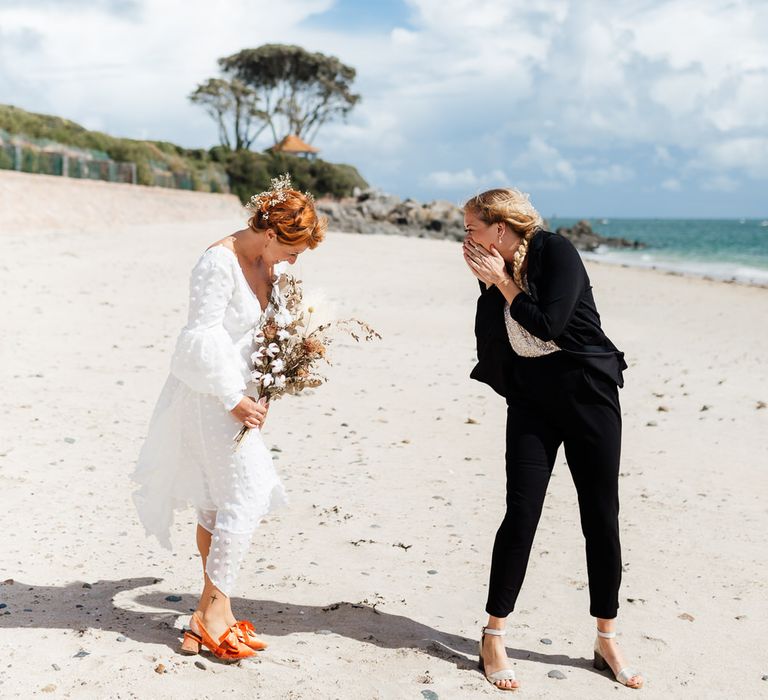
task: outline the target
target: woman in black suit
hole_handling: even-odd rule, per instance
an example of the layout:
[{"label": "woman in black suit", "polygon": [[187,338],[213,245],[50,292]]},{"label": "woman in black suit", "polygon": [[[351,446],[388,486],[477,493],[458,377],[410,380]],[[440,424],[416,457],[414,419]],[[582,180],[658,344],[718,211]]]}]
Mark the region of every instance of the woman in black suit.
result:
[{"label": "woman in black suit", "polygon": [[618,395],[626,365],[622,354],[603,333],[586,271],[576,248],[564,237],[543,230],[543,220],[524,194],[514,189],[494,189],[473,197],[465,205],[464,261],[481,283],[475,325],[478,361],[470,376],[489,385],[507,400],[506,457],[507,494],[506,513],[494,541],[487,606],[488,624],[482,631],[479,660],[488,680],[502,690],[514,690],[519,685],[508,665],[502,637],[507,615],[512,612],[523,581],[550,474],[562,443],[577,492],[587,557],[591,615],[598,619],[594,654],[596,668],[610,668],[619,683],[639,689],[644,681],[639,673],[627,667],[614,639],[621,571],[618,483],[622,417]]}]

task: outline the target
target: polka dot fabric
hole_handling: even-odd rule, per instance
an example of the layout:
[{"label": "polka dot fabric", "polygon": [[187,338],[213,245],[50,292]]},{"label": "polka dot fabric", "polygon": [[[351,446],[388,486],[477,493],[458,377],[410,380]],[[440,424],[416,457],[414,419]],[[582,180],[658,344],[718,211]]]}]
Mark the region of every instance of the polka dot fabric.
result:
[{"label": "polka dot fabric", "polygon": [[179,335],[171,363],[171,373],[196,392],[218,396],[222,402],[230,395],[244,393],[250,377],[249,358],[252,351],[252,331],[262,315],[258,300],[246,282],[235,254],[223,246],[215,246],[206,251],[192,270],[190,285],[188,322]]},{"label": "polka dot fabric", "polygon": [[171,363],[171,373],[158,399],[132,479],[140,485],[133,497],[147,534],[155,535],[164,546],[171,548],[170,533],[175,509],[194,504],[199,524],[212,534],[212,543],[206,574],[221,591],[231,596],[241,562],[247,551],[253,531],[265,514],[285,500],[284,490],[260,431],[253,428],[236,450],[233,439],[242,426],[225,407],[231,395],[252,394],[256,387],[249,385],[253,329],[269,311],[272,301],[262,313],[259,302],[247,283],[234,253],[220,245],[206,251],[193,269],[190,282],[190,306],[187,324],[179,335]]}]

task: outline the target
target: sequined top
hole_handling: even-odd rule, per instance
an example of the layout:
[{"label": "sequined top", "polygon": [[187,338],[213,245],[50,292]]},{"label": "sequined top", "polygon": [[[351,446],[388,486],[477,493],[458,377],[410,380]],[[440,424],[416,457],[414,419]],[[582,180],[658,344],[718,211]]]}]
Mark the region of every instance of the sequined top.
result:
[{"label": "sequined top", "polygon": [[[531,334],[510,315],[510,303],[505,301],[504,308],[504,317],[507,334],[511,347],[516,354],[523,357],[536,357],[550,354],[561,350],[554,341],[545,341]],[[527,295],[529,291],[527,281],[527,277],[523,276],[522,280],[523,284],[523,290]]]}]

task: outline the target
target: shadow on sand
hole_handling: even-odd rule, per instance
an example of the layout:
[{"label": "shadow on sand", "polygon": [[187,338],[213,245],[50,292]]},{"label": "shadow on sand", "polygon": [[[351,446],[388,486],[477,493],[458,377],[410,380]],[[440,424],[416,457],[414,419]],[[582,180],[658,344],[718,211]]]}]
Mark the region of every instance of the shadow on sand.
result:
[{"label": "shadow on sand", "polygon": [[[173,651],[177,650],[180,632],[175,625],[180,615],[190,615],[198,601],[194,595],[182,595],[180,601],[168,602],[169,592],[156,590],[161,580],[150,577],[139,577],[113,581],[103,580],[90,584],[74,582],[64,586],[34,586],[18,582],[0,584],[0,603],[8,606],[0,609],[0,629],[63,629],[84,632],[89,629],[97,629],[125,636],[141,643],[163,644]],[[477,670],[477,640],[438,630],[404,616],[383,612],[368,604],[339,602],[320,607],[273,601],[232,598],[232,607],[240,615],[254,622],[260,634],[269,639],[296,633],[332,633],[367,644],[389,649],[414,649],[446,661],[463,670]],[[587,659],[555,654],[545,654],[507,647],[509,658],[562,666],[589,668],[592,663]]]}]

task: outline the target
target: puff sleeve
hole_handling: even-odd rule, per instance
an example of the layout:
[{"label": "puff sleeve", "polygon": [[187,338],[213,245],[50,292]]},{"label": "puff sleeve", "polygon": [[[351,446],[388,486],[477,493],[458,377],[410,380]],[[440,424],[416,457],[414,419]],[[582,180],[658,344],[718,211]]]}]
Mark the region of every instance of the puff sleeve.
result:
[{"label": "puff sleeve", "polygon": [[235,279],[231,261],[226,258],[226,251],[218,251],[216,246],[205,252],[192,270],[190,281],[189,310],[187,325],[180,332],[171,361],[171,373],[196,392],[217,396],[227,410],[231,410],[242,399],[246,386],[240,366],[241,361],[230,336],[223,324],[225,311],[234,293]]}]

